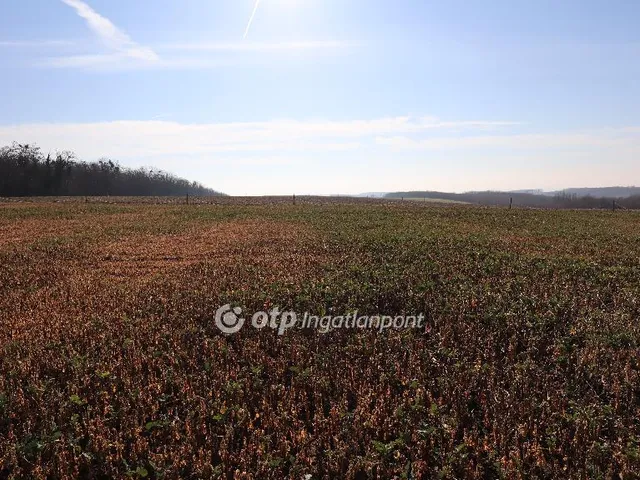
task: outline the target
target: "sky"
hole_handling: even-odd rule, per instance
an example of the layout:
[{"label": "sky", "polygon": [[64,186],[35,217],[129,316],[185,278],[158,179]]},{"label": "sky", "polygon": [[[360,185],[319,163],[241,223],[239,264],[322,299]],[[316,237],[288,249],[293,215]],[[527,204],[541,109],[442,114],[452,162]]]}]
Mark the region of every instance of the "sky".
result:
[{"label": "sky", "polygon": [[150,166],[163,169],[231,195],[347,194],[415,190],[466,191],[640,185],[640,2],[629,0],[260,0],[0,0],[0,146],[16,142],[40,145],[44,152],[73,151],[84,161],[111,158],[128,167]]}]

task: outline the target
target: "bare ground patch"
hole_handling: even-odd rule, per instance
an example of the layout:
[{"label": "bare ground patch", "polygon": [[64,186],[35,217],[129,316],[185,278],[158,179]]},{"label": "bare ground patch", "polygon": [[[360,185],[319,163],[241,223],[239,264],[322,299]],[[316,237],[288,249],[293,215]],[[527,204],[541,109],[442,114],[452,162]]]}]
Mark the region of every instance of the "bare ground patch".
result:
[{"label": "bare ground patch", "polygon": [[109,228],[115,227],[122,228],[133,227],[145,219],[141,213],[130,213],[104,214],[84,214],[75,216],[71,218],[66,217],[54,218],[23,218],[10,221],[0,222],[0,250],[5,250],[13,248],[19,248],[30,245],[36,242],[78,236],[97,237]]},{"label": "bare ground patch", "polygon": [[288,266],[301,265],[319,262],[318,252],[312,252],[311,246],[314,239],[313,233],[309,228],[299,224],[261,220],[242,220],[223,222],[210,226],[192,228],[185,232],[177,234],[147,234],[130,236],[113,241],[97,248],[94,260],[99,271],[107,277],[124,279],[143,278],[161,274],[173,269],[185,267],[204,262],[233,264],[244,263],[248,266],[259,266],[281,270]]}]

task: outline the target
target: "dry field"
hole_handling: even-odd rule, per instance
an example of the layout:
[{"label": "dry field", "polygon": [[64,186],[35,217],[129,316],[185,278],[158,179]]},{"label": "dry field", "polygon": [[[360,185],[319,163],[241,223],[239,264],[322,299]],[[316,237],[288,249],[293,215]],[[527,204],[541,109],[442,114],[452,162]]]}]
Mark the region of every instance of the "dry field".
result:
[{"label": "dry field", "polygon": [[[89,201],[66,199],[0,203],[0,478],[165,478],[295,478],[479,478],[570,478],[633,479],[640,473],[640,214],[633,212],[511,210],[414,202],[309,198],[240,199],[147,200],[103,198]],[[217,308],[228,302],[251,312],[275,306],[312,313],[427,314],[425,329],[401,331],[334,330],[326,334],[295,329],[282,336],[246,327],[234,335],[223,335],[213,323]]]}]

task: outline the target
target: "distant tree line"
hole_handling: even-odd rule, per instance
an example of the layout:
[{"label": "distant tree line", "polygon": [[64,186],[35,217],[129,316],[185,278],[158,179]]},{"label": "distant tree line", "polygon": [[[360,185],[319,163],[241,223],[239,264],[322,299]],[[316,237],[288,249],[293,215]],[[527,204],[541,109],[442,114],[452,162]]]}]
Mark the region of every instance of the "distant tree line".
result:
[{"label": "distant tree line", "polygon": [[184,195],[201,196],[221,195],[220,193],[205,187],[197,182],[191,182],[163,171],[145,168],[132,169],[121,167],[117,162],[107,159],[89,163],[78,160],[72,152],[59,152],[53,155],[49,154],[45,156],[38,146],[15,144],[0,148],[0,197],[53,196],[180,196]]},{"label": "distant tree line", "polygon": [[475,204],[493,206],[508,206],[513,198],[513,205],[536,208],[602,209],[612,209],[615,201],[616,208],[627,209],[640,209],[640,195],[619,198],[607,197],[581,196],[575,193],[568,193],[560,192],[552,196],[539,194],[489,191],[482,192],[452,193],[429,191],[412,191],[408,192],[398,192],[386,194],[386,198],[405,199],[435,199],[464,202]]}]

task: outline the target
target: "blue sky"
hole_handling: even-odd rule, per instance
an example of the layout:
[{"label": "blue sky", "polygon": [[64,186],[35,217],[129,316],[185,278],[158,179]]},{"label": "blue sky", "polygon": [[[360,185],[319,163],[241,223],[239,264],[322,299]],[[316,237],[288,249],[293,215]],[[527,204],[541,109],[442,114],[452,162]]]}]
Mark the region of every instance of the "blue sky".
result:
[{"label": "blue sky", "polygon": [[157,166],[231,194],[350,193],[419,189],[444,190],[547,188],[640,184],[640,3],[635,1],[371,0],[261,0],[247,36],[243,37],[256,0],[24,0],[0,2],[0,145],[15,141],[38,144],[45,150],[73,150],[86,161],[109,156],[127,166]]}]

